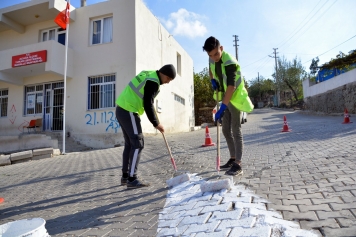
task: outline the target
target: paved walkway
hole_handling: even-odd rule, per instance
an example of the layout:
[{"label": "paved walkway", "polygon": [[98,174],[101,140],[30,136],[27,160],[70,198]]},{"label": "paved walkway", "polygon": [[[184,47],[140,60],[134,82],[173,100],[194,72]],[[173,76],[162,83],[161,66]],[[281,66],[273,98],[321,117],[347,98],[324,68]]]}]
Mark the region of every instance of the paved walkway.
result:
[{"label": "paved walkway", "polygon": [[[248,122],[242,125],[245,143],[243,160],[244,176],[234,178],[235,188],[241,198],[243,193],[251,193],[250,203],[262,203],[271,215],[285,221],[281,226],[285,226],[292,221],[298,225],[294,227],[306,230],[314,229],[314,233],[320,236],[356,236],[356,122],[351,124],[341,124],[343,117],[313,116],[292,112],[266,109],[256,110],[248,118]],[[8,166],[0,167],[0,197],[5,197],[5,202],[0,205],[0,225],[15,220],[36,217],[42,217],[47,221],[46,228],[51,236],[164,236],[162,222],[164,218],[164,210],[169,207],[170,192],[175,189],[166,188],[165,181],[172,177],[172,169],[162,136],[159,134],[146,136],[144,151],[141,160],[140,175],[153,184],[148,189],[128,190],[120,185],[120,171],[122,147],[84,152],[72,153],[58,157]],[[168,135],[167,137],[179,170],[187,170],[206,180],[218,178],[215,170],[216,147],[201,147],[205,138],[205,129],[193,132]],[[214,230],[217,236],[245,236],[237,231],[238,226],[232,226],[224,235],[218,224],[207,236],[212,236]],[[239,207],[233,204],[225,211],[245,212],[239,217],[260,216],[252,213],[249,207]],[[228,159],[228,150],[222,135],[221,150],[222,163]],[[284,115],[286,115],[292,133],[281,133]],[[210,211],[211,215],[203,220],[199,226],[213,221],[217,213]],[[202,230],[197,228],[197,232],[191,231],[185,236],[202,236]],[[216,130],[214,126],[209,132],[216,143]],[[221,217],[220,224],[232,219]],[[270,236],[278,236],[281,232],[272,232]],[[216,205],[225,205],[222,198]]]}]

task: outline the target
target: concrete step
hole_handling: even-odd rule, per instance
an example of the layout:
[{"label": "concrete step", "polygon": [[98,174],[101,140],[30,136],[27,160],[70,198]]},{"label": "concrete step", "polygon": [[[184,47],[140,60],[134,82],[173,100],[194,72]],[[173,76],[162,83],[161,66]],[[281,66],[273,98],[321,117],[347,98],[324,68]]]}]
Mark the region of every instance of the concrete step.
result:
[{"label": "concrete step", "polygon": [[[67,153],[71,152],[75,152],[91,150],[93,149],[90,147],[88,147],[75,140],[71,137],[66,137],[65,140],[66,145],[65,146],[65,152]],[[45,132],[45,134],[52,137],[52,139],[54,139],[58,141],[58,147],[62,153],[63,149],[63,137],[62,132]]]}]

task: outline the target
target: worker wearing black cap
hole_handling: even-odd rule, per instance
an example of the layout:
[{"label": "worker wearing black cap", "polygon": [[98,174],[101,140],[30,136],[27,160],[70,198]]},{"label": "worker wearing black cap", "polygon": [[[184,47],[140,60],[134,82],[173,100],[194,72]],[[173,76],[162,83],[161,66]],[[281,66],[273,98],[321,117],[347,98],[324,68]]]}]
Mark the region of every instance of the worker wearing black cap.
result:
[{"label": "worker wearing black cap", "polygon": [[144,147],[144,139],[139,116],[146,112],[148,119],[156,129],[163,133],[164,129],[163,125],[159,122],[154,109],[154,99],[159,92],[160,85],[168,83],[174,79],[176,75],[176,71],[173,65],[169,64],[156,71],[142,71],[134,78],[130,82],[124,89],[116,100],[116,116],[123,132],[125,143],[123,154],[123,161],[121,185],[127,185],[127,188],[138,188],[150,186],[149,184],[137,178],[137,171],[141,152]]}]

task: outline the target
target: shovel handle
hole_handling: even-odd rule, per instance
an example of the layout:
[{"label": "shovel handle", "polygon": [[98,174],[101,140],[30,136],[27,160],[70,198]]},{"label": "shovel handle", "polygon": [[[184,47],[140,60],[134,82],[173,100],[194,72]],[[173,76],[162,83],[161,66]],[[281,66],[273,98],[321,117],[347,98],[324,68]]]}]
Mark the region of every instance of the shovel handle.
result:
[{"label": "shovel handle", "polygon": [[175,161],[173,157],[169,146],[165,136],[164,133],[162,133],[166,146],[170,156],[171,162],[175,171],[177,171],[177,169]]}]

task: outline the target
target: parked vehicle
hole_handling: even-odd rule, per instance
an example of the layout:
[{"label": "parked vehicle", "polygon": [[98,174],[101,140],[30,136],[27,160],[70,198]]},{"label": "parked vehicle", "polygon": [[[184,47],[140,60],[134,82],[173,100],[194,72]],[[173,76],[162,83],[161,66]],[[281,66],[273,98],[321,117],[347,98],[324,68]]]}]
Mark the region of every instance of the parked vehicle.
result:
[{"label": "parked vehicle", "polygon": [[[241,120],[241,124],[245,124],[243,123],[247,122],[247,114],[246,112],[242,112]],[[217,106],[215,106],[212,112],[212,116],[214,123],[215,127],[217,124],[217,122],[215,120],[215,114],[217,111]],[[222,102],[219,102],[219,107],[220,107]]]}]

